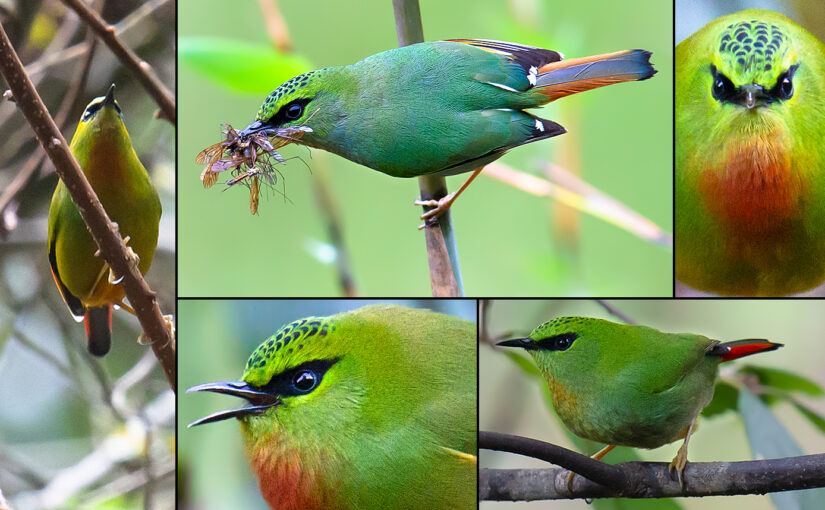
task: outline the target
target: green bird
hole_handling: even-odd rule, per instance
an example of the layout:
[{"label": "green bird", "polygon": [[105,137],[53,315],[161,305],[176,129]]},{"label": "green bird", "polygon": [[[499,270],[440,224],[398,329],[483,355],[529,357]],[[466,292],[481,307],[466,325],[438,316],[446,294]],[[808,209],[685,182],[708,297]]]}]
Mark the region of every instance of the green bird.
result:
[{"label": "green bird", "polygon": [[326,68],[294,77],[277,88],[266,99],[253,122],[241,134],[245,135],[292,126],[305,126],[312,129],[295,142],[326,150],[394,177],[413,177],[431,174],[446,176],[472,171],[471,177],[455,192],[437,201],[416,201],[417,205],[434,206],[421,217],[427,221],[443,213],[486,165],[514,147],[566,133],[561,125],[538,117],[526,111],[565,96],[614,83],[650,78],[656,72],[649,63],[650,51],[632,50],[567,60],[559,52],[511,43],[488,40],[456,39],[416,44],[379,53],[349,66]]},{"label": "green bird", "polygon": [[753,9],[718,18],[676,46],[675,149],[675,278],[700,290],[727,295],[769,296],[784,295],[809,290],[825,281],[825,144],[825,46],[807,31],[784,16],[775,12]]},{"label": "green bird", "polygon": [[284,326],[252,352],[240,381],[208,383],[190,388],[186,392],[209,391],[246,398],[248,406],[211,415],[191,423],[189,427],[234,418],[239,419],[247,453],[265,499],[273,510],[361,509],[471,509],[476,507],[476,328],[473,322],[435,312],[392,305],[375,305],[328,317],[307,317]]},{"label": "green bird", "polygon": [[[70,149],[111,220],[117,223],[121,234],[128,243],[140,271],[145,274],[151,265],[157,244],[161,205],[157,191],[135,152],[123,121],[121,109],[114,98],[114,83],[106,95],[92,100],[85,109],[70,144]],[[109,351],[111,340],[111,313],[113,304],[134,313],[123,301],[125,293],[103,259],[96,255],[97,246],[62,180],[57,185],[50,204],[48,227],[48,256],[53,278],[64,301],[75,318],[85,322],[89,353],[102,357]]]},{"label": "green bird", "polygon": [[524,348],[532,356],[549,387],[554,407],[564,424],[578,436],[609,445],[592,457],[599,460],[617,445],[652,449],[684,438],[684,442],[670,466],[682,485],[682,475],[687,459],[687,444],[700,412],[712,399],[719,364],[748,355],[777,349],[782,345],[758,338],[723,343],[701,335],[665,333],[646,326],[626,325],[589,317],[560,317],[537,326],[527,338],[508,340],[497,345]]}]

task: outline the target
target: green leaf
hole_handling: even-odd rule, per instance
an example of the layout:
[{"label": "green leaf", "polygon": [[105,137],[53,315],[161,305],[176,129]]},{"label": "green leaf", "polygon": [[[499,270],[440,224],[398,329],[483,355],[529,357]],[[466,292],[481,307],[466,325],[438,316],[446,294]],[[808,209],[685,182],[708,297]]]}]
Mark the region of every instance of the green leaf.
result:
[{"label": "green leaf", "polygon": [[825,391],[821,387],[811,380],[791,372],[784,370],[746,365],[739,372],[755,375],[758,379],[761,385],[767,386],[792,392],[799,392],[814,396],[821,396],[825,395]]},{"label": "green leaf", "polygon": [[[523,370],[528,374],[535,377],[540,377],[540,373],[536,366],[531,360],[515,353],[511,351],[505,351],[504,354],[512,360]],[[542,384],[545,386],[547,384]]]},{"label": "green leaf", "polygon": [[735,410],[737,406],[737,399],[739,390],[734,386],[728,383],[720,381],[716,384],[713,398],[709,404],[703,409],[701,414],[706,417],[710,417],[731,410]]},{"label": "green leaf", "polygon": [[258,94],[268,94],[282,83],[295,76],[313,69],[311,63],[305,58],[298,55],[280,52],[271,46],[230,39],[207,37],[183,37],[178,40],[180,61],[202,75],[223,86],[236,91]]},{"label": "green leaf", "polygon": [[792,401],[793,404],[802,415],[806,417],[809,421],[821,431],[825,434],[825,417],[823,417],[799,402]]},{"label": "green leaf", "polygon": [[[768,459],[801,456],[803,452],[796,442],[767,406],[749,391],[739,391],[739,398],[738,405],[744,419],[747,436],[752,452],[753,457],[759,459]],[[776,508],[784,510],[803,510],[821,508],[821,501],[825,500],[825,489],[812,489],[812,490],[771,493],[770,496]]]}]

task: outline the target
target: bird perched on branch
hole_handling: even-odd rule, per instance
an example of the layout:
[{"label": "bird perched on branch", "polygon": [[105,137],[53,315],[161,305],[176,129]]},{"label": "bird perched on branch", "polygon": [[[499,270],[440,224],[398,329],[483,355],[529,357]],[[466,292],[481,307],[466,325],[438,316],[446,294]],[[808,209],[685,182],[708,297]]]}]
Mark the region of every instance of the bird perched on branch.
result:
[{"label": "bird perched on branch", "polygon": [[186,392],[209,391],[247,399],[247,407],[219,412],[193,422],[192,426],[235,418],[239,419],[247,453],[265,499],[274,510],[367,509],[397,510],[415,508],[438,510],[476,508],[476,328],[473,322],[434,312],[391,305],[375,305],[328,317],[309,317],[286,325],[252,352],[240,381],[207,383],[190,388]]},{"label": "bird perched on branch", "polygon": [[777,349],[783,345],[757,338],[723,343],[697,334],[669,334],[646,326],[626,325],[589,317],[560,317],[536,327],[527,338],[502,341],[498,345],[525,349],[531,355],[548,384],[554,407],[564,424],[579,437],[609,444],[592,458],[600,459],[618,445],[653,449],[684,438],[684,443],[669,466],[682,484],[682,473],[687,462],[687,446],[700,412],[712,399],[719,364],[748,355]]},{"label": "bird perched on branch", "polygon": [[[151,265],[157,244],[161,205],[158,194],[147,173],[136,154],[123,121],[121,109],[114,97],[114,83],[105,96],[93,99],[84,111],[71,142],[70,149],[111,220],[116,223],[129,248],[140,271],[145,274]],[[54,280],[71,313],[85,323],[89,352],[97,356],[104,356],[110,350],[112,304],[133,312],[129,306],[123,303],[124,290],[105,262],[97,253],[97,246],[62,180],[58,184],[52,197],[49,213],[48,255]]]},{"label": "bird perched on branch", "polygon": [[275,89],[263,103],[255,121],[241,132],[242,136],[290,126],[305,126],[312,128],[297,143],[326,150],[394,177],[413,177],[431,174],[446,176],[473,171],[471,177],[454,193],[437,201],[416,201],[418,205],[433,206],[421,218],[429,220],[443,213],[486,165],[514,147],[562,134],[566,130],[555,122],[540,118],[526,111],[568,95],[616,83],[650,78],[656,72],[649,62],[650,52],[633,50],[566,60],[556,51],[491,40],[456,39],[421,43],[382,52],[349,66],[325,68],[295,77]]},{"label": "bird perched on branch", "polygon": [[675,278],[697,289],[725,295],[776,296],[805,291],[825,282],[825,85],[825,46],[807,31],[781,14],[756,8],[716,19],[676,46],[675,147]]}]

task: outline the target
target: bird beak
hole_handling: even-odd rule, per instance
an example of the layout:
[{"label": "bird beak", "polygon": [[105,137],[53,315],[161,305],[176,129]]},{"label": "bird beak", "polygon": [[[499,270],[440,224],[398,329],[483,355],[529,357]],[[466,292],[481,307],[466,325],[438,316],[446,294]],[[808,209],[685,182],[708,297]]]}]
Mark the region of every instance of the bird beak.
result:
[{"label": "bird beak", "polygon": [[190,423],[189,427],[220,421],[232,418],[241,418],[246,416],[263,414],[268,409],[282,404],[281,399],[274,395],[251,386],[243,381],[227,381],[201,384],[187,389],[185,393],[190,393],[203,391],[212,392],[235,396],[246,399],[251,405],[241,408],[217,412]]},{"label": "bird beak", "polygon": [[105,106],[114,106],[115,104],[115,99],[114,95],[115,89],[115,85],[116,84],[112,83],[106,95],[102,104]]},{"label": "bird beak", "polygon": [[744,97],[745,105],[748,109],[756,108],[758,99],[759,99],[765,95],[763,86],[756,84],[747,84],[740,87],[740,91]]},{"label": "bird beak", "polygon": [[242,136],[253,134],[266,129],[266,124],[259,120],[255,120],[254,122],[249,125],[243,130],[238,134]]},{"label": "bird beak", "polygon": [[531,339],[527,338],[522,338],[518,339],[513,339],[500,342],[497,343],[498,346],[523,348],[529,350],[533,343]]}]

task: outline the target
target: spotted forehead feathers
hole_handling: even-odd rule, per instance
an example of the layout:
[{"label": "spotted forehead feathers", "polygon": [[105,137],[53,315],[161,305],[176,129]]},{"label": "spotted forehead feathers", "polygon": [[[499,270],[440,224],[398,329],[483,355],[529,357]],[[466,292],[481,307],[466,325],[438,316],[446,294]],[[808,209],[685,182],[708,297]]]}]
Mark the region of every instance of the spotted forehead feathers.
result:
[{"label": "spotted forehead feathers", "polygon": [[549,331],[557,331],[561,332],[573,330],[580,326],[585,325],[593,321],[593,318],[583,317],[568,316],[566,317],[560,317],[544,323],[535,328],[534,332],[538,332],[545,333]]},{"label": "spotted forehead feathers", "polygon": [[790,37],[776,25],[756,20],[730,24],[721,34],[719,44],[719,52],[727,69],[744,78],[750,77],[754,78],[762,74],[774,77],[780,73],[779,64],[791,45]]},{"label": "spotted forehead feathers", "polygon": [[249,382],[256,380],[268,380],[273,374],[268,369],[275,361],[320,341],[336,330],[335,321],[330,317],[309,317],[297,320],[284,326],[254,350],[247,362],[243,379]]},{"label": "spotted forehead feathers", "polygon": [[322,69],[296,76],[287,81],[274,90],[266,99],[262,105],[257,115],[257,120],[265,121],[272,117],[287,100],[298,90],[317,79],[324,70]]}]

